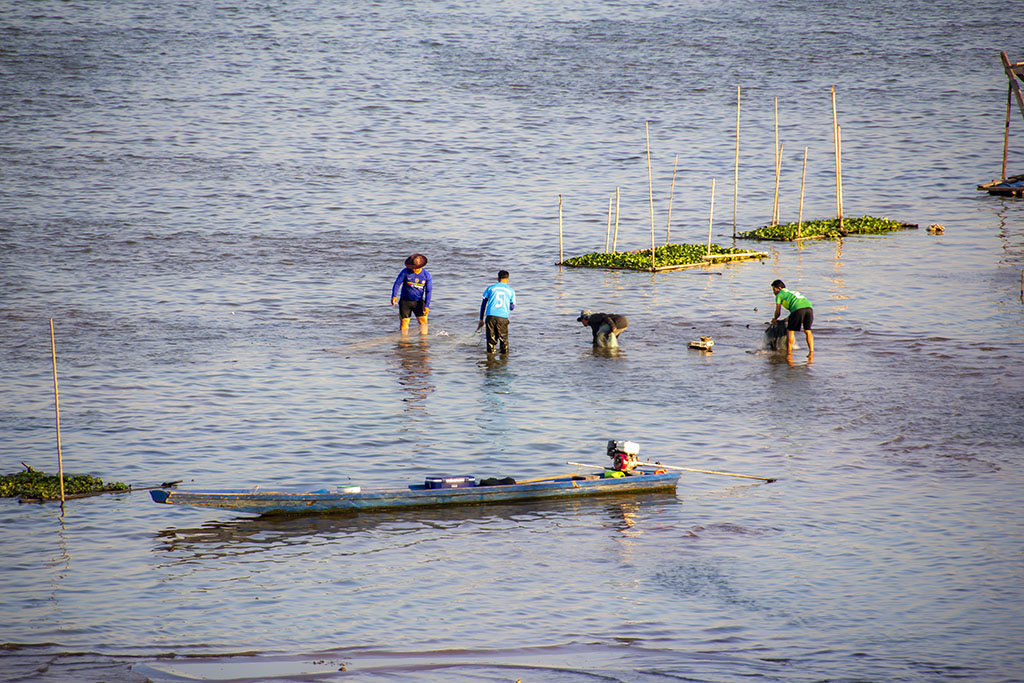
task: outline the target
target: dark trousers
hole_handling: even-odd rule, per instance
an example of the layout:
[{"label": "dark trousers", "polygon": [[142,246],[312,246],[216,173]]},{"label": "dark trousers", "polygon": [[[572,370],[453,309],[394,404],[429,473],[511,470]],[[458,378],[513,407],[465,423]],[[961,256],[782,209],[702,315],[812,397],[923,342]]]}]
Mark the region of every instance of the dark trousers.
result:
[{"label": "dark trousers", "polygon": [[491,316],[487,316],[485,320],[485,326],[487,349],[487,353],[494,353],[497,345],[501,353],[508,353],[508,318],[504,317]]}]

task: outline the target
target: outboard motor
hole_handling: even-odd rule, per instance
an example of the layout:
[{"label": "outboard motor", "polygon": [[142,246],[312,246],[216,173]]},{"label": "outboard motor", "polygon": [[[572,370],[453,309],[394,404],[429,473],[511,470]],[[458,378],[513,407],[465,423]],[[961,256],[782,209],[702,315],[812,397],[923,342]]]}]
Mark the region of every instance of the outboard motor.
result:
[{"label": "outboard motor", "polygon": [[776,321],[778,322],[768,325],[765,331],[765,340],[767,348],[772,351],[785,351],[787,347],[787,338],[788,332],[787,330],[788,318]]},{"label": "outboard motor", "polygon": [[613,465],[613,469],[624,472],[630,471],[636,467],[638,463],[636,456],[639,451],[639,445],[635,442],[619,440],[609,440],[607,446],[607,451],[608,457],[612,459]]}]

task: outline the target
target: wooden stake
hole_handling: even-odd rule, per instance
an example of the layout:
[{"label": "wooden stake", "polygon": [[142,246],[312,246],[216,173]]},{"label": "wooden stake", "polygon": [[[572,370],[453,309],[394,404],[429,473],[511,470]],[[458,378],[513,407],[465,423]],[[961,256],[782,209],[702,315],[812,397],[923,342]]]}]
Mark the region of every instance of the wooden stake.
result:
[{"label": "wooden stake", "polygon": [[649,122],[645,122],[646,147],[649,181],[649,198],[650,214],[651,236],[651,270],[654,271],[655,267],[655,245],[654,222],[653,191],[653,183],[650,154],[649,131]]},{"label": "wooden stake", "polygon": [[838,164],[838,189],[839,227],[842,231],[844,222],[843,209],[843,195],[842,172],[842,143],[841,126],[837,125],[836,129],[838,154],[837,160]]},{"label": "wooden stake", "polygon": [[607,226],[606,230],[605,253],[609,252],[608,251],[611,226],[612,208],[612,204],[613,198],[609,197],[608,211]]},{"label": "wooden stake", "polygon": [[619,224],[620,191],[618,186],[615,193],[615,222],[613,236],[612,251],[613,253],[617,252],[617,236]]},{"label": "wooden stake", "polygon": [[772,204],[772,225],[776,225],[779,221],[778,216],[775,215],[779,208],[779,156],[780,152],[779,147],[779,98],[775,96],[775,200]]},{"label": "wooden stake", "polygon": [[738,168],[739,156],[740,108],[740,86],[737,84],[737,100],[736,123],[736,136],[734,170],[734,193],[733,216],[733,237],[736,238],[737,222],[738,188]]},{"label": "wooden stake", "polygon": [[676,178],[676,174],[678,159],[678,154],[676,154],[673,171],[668,208],[668,217],[666,229],[666,245],[670,243],[670,232],[671,218],[672,204],[674,192],[674,186]]},{"label": "wooden stake", "polygon": [[714,208],[715,184],[715,179],[713,178],[712,184],[709,217],[708,242],[707,255],[710,256],[712,233],[713,212]]},{"label": "wooden stake", "polygon": [[1008,143],[1011,111],[1012,99],[1012,85],[1008,84],[1007,94],[1006,113],[1004,131],[1004,146],[1002,162],[1002,167],[1001,180],[1005,181],[1006,177],[1006,172],[1008,148]]},{"label": "wooden stake", "polygon": [[61,503],[63,507],[65,499],[65,493],[63,477],[63,471],[61,441],[60,432],[59,407],[59,395],[58,386],[53,318],[50,318],[51,345],[53,368],[54,391],[55,397],[55,407],[56,429],[58,457]]},{"label": "wooden stake", "polygon": [[833,122],[835,170],[836,186],[836,216],[842,226],[842,215],[841,196],[839,133],[837,120],[836,103],[835,86],[832,86],[831,91],[832,114]]},{"label": "wooden stake", "polygon": [[802,221],[802,214],[804,197],[804,193],[806,170],[806,165],[808,148],[805,147],[803,158],[800,195],[798,217],[798,238],[801,237]]},{"label": "wooden stake", "polygon": [[775,154],[775,199],[772,203],[771,218],[771,225],[778,225],[778,182],[779,178],[782,174],[782,145],[780,144]]},{"label": "wooden stake", "polygon": [[559,265],[561,265],[564,260],[563,255],[563,240],[562,217],[562,195],[558,194],[558,208],[559,230]]}]

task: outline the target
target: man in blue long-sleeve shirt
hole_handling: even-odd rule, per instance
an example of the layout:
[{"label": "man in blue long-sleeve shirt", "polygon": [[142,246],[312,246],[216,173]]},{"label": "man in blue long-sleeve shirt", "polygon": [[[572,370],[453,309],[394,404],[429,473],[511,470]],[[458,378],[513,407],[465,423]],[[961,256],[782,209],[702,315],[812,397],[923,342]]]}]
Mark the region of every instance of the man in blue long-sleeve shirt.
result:
[{"label": "man in blue long-sleeve shirt", "polygon": [[391,301],[392,306],[399,305],[400,319],[400,328],[402,333],[408,333],[409,321],[410,317],[415,313],[420,326],[420,333],[425,335],[428,331],[428,316],[432,290],[432,279],[430,273],[424,269],[428,259],[423,255],[418,253],[410,256],[405,260],[405,266],[399,274],[393,285]]},{"label": "man in blue long-sleeve shirt", "polygon": [[516,297],[513,288],[508,285],[509,273],[505,270],[500,270],[497,277],[498,281],[487,287],[482,296],[477,330],[486,324],[486,333],[487,351],[490,355],[495,352],[496,346],[502,354],[508,353],[508,320],[511,310],[515,309]]}]

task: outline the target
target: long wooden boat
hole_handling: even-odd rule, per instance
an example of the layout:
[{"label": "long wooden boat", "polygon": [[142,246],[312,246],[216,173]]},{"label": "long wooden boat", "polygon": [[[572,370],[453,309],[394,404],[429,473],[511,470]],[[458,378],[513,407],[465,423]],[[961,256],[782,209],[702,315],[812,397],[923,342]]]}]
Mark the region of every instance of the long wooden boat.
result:
[{"label": "long wooden boat", "polygon": [[469,505],[515,501],[570,498],[582,496],[645,493],[675,489],[681,474],[651,467],[638,467],[627,475],[607,477],[602,474],[587,474],[563,475],[517,482],[488,485],[464,485],[452,488],[432,488],[425,483],[401,488],[362,489],[358,487],[343,487],[308,490],[257,487],[242,489],[200,490],[159,489],[151,491],[152,499],[158,503],[220,508],[249,513],[280,513],[323,512],[347,510],[377,510],[423,506]]}]

